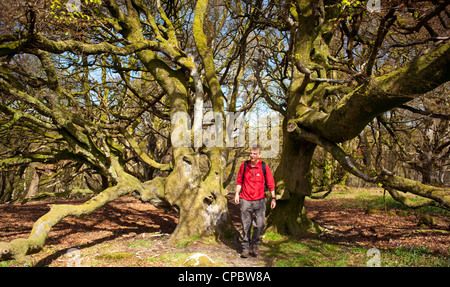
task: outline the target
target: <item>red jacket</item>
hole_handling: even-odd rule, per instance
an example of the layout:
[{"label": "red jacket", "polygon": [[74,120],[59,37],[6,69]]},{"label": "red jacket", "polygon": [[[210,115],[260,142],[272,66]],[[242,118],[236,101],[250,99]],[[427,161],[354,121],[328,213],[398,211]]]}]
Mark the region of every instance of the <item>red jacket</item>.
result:
[{"label": "red jacket", "polygon": [[[246,168],[245,172],[245,176],[243,178],[244,163],[241,164],[237,178],[237,184],[242,186],[240,197],[246,200],[252,201],[261,199],[265,197],[265,183],[264,176],[262,168],[261,160],[259,160],[256,166],[252,167],[251,163],[249,162]],[[270,191],[275,190],[275,185],[272,173],[270,169],[266,163],[266,173],[267,185]],[[245,177],[245,180],[242,179]]]}]

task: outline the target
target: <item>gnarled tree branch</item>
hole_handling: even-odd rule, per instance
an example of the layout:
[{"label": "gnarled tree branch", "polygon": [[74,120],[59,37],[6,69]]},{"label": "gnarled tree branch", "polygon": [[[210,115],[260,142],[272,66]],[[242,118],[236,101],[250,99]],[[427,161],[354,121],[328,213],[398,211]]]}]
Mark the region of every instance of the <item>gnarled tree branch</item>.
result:
[{"label": "gnarled tree branch", "polygon": [[300,117],[298,123],[324,138],[334,142],[342,142],[353,138],[358,135],[361,131],[373,118],[379,114],[401,105],[421,95],[434,89],[440,85],[450,80],[450,72],[447,68],[450,64],[450,41],[437,47],[426,54],[409,63],[409,64],[386,75],[373,78],[369,83],[363,84],[341,99],[339,103],[333,108],[329,114],[324,114],[310,110],[309,114],[315,113],[318,116],[305,116],[303,109],[298,108],[297,115]]}]

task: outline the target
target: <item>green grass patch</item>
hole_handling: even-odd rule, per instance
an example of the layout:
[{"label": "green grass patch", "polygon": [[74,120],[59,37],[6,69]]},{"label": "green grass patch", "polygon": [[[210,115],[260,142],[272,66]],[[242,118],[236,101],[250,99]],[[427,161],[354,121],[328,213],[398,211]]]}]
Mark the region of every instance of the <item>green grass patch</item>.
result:
[{"label": "green grass patch", "polygon": [[149,248],[153,246],[154,245],[152,241],[148,239],[135,239],[129,243],[129,247],[134,248]]},{"label": "green grass patch", "polygon": [[389,250],[381,250],[381,265],[387,267],[450,267],[450,258],[441,255],[437,255],[432,252],[425,247],[416,247],[401,247]]},{"label": "green grass patch", "polygon": [[[301,239],[275,234],[267,233],[265,236],[265,245],[267,248],[265,255],[274,267],[364,267],[372,258],[367,255],[369,248],[357,246],[351,246],[327,243],[316,239]],[[414,247],[396,246],[391,249],[379,249],[380,255],[380,267],[450,267],[450,259],[444,256],[433,253],[425,247]]]},{"label": "green grass patch", "polygon": [[199,240],[202,237],[198,236],[193,236],[188,239],[189,240],[183,241],[177,244],[178,249],[179,248],[184,247],[194,242]]},{"label": "green grass patch", "polygon": [[357,247],[350,247],[326,243],[316,239],[306,239],[302,240],[286,236],[282,236],[277,234],[265,234],[266,245],[268,248],[265,255],[273,261],[272,265],[276,267],[333,267],[356,266],[361,266],[365,256],[365,252],[363,248]]}]

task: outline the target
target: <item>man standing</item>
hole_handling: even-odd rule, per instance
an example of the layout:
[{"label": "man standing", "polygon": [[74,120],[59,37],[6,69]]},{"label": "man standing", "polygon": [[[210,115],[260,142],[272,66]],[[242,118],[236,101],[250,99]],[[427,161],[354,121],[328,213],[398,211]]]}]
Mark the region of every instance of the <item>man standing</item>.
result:
[{"label": "man standing", "polygon": [[[258,247],[265,223],[266,200],[265,195],[265,184],[271,192],[271,209],[275,208],[276,204],[275,195],[275,185],[272,173],[268,166],[265,164],[265,177],[262,162],[260,159],[261,153],[261,147],[258,145],[250,148],[250,160],[246,163],[242,163],[237,178],[237,182],[235,198],[235,203],[240,204],[242,225],[243,229],[243,239],[242,243],[243,251],[240,257],[247,258],[250,253],[250,244],[251,250],[254,256],[258,256]],[[253,235],[251,235],[252,221],[253,225]],[[255,215],[255,220],[253,223],[253,214]]]}]

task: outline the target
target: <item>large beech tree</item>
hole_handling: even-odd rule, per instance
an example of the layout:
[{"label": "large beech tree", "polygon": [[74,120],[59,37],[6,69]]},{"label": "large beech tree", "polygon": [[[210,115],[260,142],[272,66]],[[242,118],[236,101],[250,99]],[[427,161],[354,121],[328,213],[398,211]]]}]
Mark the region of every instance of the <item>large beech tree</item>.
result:
[{"label": "large beech tree", "polygon": [[[309,175],[311,159],[316,147],[320,146],[332,155],[346,171],[369,182],[376,183],[388,190],[395,199],[404,203],[411,203],[401,194],[408,192],[426,199],[413,206],[436,205],[449,209],[450,197],[448,189],[438,188],[398,176],[382,167],[378,170],[369,169],[361,165],[339,145],[356,137],[376,116],[389,111],[431,91],[449,80],[450,74],[446,66],[449,60],[448,25],[448,4],[444,1],[384,1],[377,13],[368,13],[366,2],[352,1],[297,1],[291,5],[291,17],[285,20],[289,29],[289,44],[284,61],[290,61],[292,66],[281,72],[278,81],[288,79],[290,83],[285,89],[282,112],[284,116],[283,130],[284,134],[281,161],[275,175],[278,193],[285,200],[268,216],[271,230],[282,233],[301,234],[320,231],[319,227],[307,219],[303,206],[304,199],[311,194]],[[271,97],[271,92],[267,88],[265,97]],[[257,65],[256,70],[262,74],[263,68]],[[260,86],[265,87],[260,76]],[[399,60],[397,54],[404,55]],[[260,63],[268,62],[260,59]]]},{"label": "large beech tree", "polygon": [[[169,122],[170,116],[178,112],[189,114],[192,106],[201,113],[194,120],[194,126],[202,123],[202,110],[204,98],[211,102],[213,111],[224,112],[223,95],[214,70],[213,55],[202,25],[206,14],[207,1],[200,1],[193,7],[188,5],[175,12],[162,6],[160,1],[125,1],[107,0],[82,3],[80,12],[76,7],[67,8],[59,2],[35,1],[10,5],[8,9],[12,23],[6,27],[1,39],[1,88],[2,98],[0,106],[4,120],[2,130],[17,133],[24,130],[34,135],[30,140],[38,139],[40,143],[23,153],[5,152],[6,157],[0,162],[4,168],[36,162],[57,163],[63,160],[77,161],[107,180],[107,188],[83,204],[77,206],[65,205],[54,205],[49,212],[36,222],[28,238],[1,244],[1,257],[23,259],[26,253],[40,251],[50,229],[66,216],[84,216],[112,200],[126,194],[134,194],[144,201],[169,204],[179,212],[179,222],[170,240],[173,244],[194,236],[214,235],[219,238],[236,233],[228,214],[222,177],[226,162],[223,153],[223,148],[217,147],[199,151],[189,147],[173,148],[170,162],[158,163],[151,154],[147,154],[135,137],[141,115],[147,111]],[[130,150],[144,163],[156,169],[171,172],[167,177],[159,177],[143,182],[126,170],[127,154]],[[169,13],[191,13],[195,8],[195,18],[189,29],[193,30],[194,36],[189,45],[177,39],[177,30],[169,18]],[[99,86],[93,87],[88,83],[89,68],[94,65],[106,69]],[[133,72],[146,74],[147,80],[158,87],[149,92],[146,86],[139,89],[132,83]],[[74,69],[80,69],[81,80],[72,87],[64,82],[69,80],[63,73],[74,73]],[[40,66],[38,71],[31,71],[23,67],[24,56],[31,57]],[[112,69],[122,76],[118,84],[123,88],[112,87],[107,78]],[[179,44],[186,45],[185,50],[196,49],[200,57],[198,64]],[[61,68],[64,56],[68,61],[81,63],[77,67]],[[201,79],[198,66],[202,66],[205,73],[205,83]],[[199,169],[201,165],[209,167],[206,172]],[[100,55],[108,58],[101,63]],[[177,128],[175,122],[169,129]],[[181,22],[174,22],[180,25],[189,25]],[[203,84],[208,87],[206,93]]]},{"label": "large beech tree", "polygon": [[[35,223],[29,237],[0,243],[0,258],[23,259],[26,254],[41,250],[50,229],[66,216],[85,216],[110,201],[127,194],[133,194],[146,202],[169,205],[179,211],[179,223],[169,242],[176,243],[192,236],[215,236],[219,239],[235,233],[227,210],[226,189],[231,173],[225,174],[230,149],[223,147],[171,147],[171,161],[164,161],[144,147],[143,134],[154,128],[157,121],[166,122],[169,129],[165,139],[180,123],[169,119],[178,112],[191,115],[194,129],[202,126],[202,111],[206,103],[217,114],[248,110],[258,97],[263,97],[269,106],[283,115],[283,143],[280,163],[275,172],[278,204],[268,218],[269,228],[276,232],[300,235],[321,230],[306,217],[303,202],[312,189],[309,177],[311,159],[317,146],[323,147],[349,172],[368,181],[380,184],[400,200],[400,191],[423,196],[430,203],[449,209],[449,191],[395,176],[390,170],[364,170],[339,144],[354,138],[377,116],[429,92],[449,80],[448,10],[445,1],[424,1],[420,4],[382,3],[380,12],[369,13],[365,1],[206,1],[101,0],[80,1],[81,7],[66,6],[58,1],[35,1],[12,2],[6,7],[0,42],[0,103],[2,136],[12,138],[25,134],[31,141],[19,151],[6,144],[1,161],[2,168],[26,166],[34,162],[50,164],[69,162],[70,168],[98,175],[102,180],[102,186],[91,199],[80,205],[55,205]],[[133,171],[132,164],[136,162],[156,170],[168,172],[168,176],[148,179]],[[404,59],[391,64],[389,56],[393,49],[405,54]]]}]

